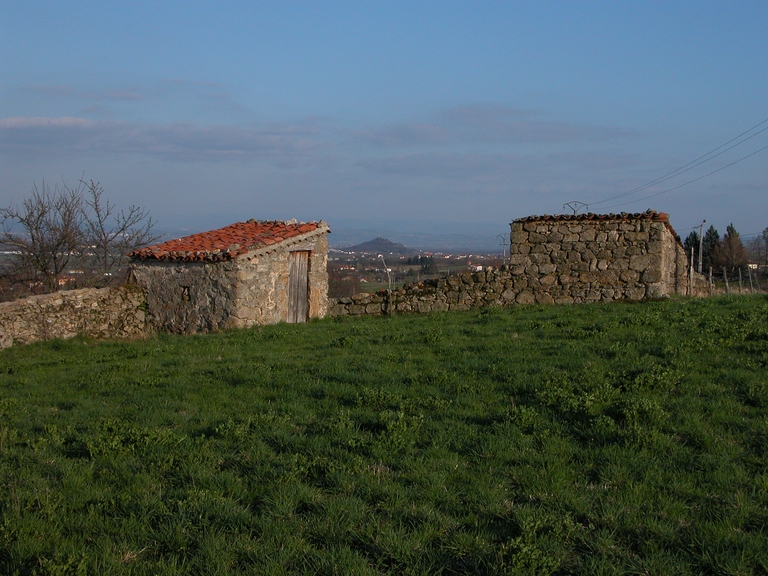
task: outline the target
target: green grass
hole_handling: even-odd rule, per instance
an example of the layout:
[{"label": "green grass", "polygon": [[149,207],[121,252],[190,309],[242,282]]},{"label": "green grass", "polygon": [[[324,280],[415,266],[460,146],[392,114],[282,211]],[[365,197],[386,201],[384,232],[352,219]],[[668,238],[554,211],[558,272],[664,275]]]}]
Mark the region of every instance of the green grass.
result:
[{"label": "green grass", "polygon": [[160,336],[136,343],[99,343],[75,338],[0,351],[0,574],[768,574],[768,299],[764,296],[563,307],[533,307],[421,316],[377,317],[274,326],[208,336]]}]

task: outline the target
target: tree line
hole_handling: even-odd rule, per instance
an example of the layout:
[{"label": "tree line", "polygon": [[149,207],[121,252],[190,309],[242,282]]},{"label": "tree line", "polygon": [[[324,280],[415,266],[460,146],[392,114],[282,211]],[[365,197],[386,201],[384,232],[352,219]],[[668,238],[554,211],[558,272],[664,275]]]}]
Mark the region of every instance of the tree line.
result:
[{"label": "tree line", "polygon": [[40,187],[35,184],[31,193],[20,206],[12,205],[0,209],[0,238],[6,257],[0,264],[0,292],[5,299],[29,293],[58,291],[60,287],[104,286],[125,282],[127,270],[127,255],[130,251],[153,242],[160,238],[153,233],[154,222],[147,211],[133,204],[125,209],[119,209],[107,199],[100,182],[80,180],[76,188],[63,184],[54,186],[53,190],[43,181]]},{"label": "tree line", "polygon": [[683,244],[690,260],[692,250],[694,255],[694,268],[698,265],[701,250],[702,272],[706,274],[711,267],[717,273],[725,269],[728,274],[733,274],[740,270],[745,270],[750,262],[756,264],[764,270],[768,265],[768,227],[761,234],[744,244],[739,233],[731,222],[727,227],[726,231],[722,238],[714,226],[710,226],[702,237],[694,230],[687,236]]}]

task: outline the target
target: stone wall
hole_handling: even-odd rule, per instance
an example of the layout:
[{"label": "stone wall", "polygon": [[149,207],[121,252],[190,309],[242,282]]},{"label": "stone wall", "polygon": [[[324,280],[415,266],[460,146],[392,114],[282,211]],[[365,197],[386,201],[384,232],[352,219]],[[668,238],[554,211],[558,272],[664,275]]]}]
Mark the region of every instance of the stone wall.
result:
[{"label": "stone wall", "polygon": [[564,303],[606,300],[656,298],[672,295],[703,295],[708,291],[706,278],[694,273],[694,290],[690,292],[688,262],[682,246],[664,214],[649,212],[641,214],[569,217],[533,217],[517,220],[511,224],[510,247],[510,264],[513,275],[525,278],[518,284],[531,295],[526,299],[547,303]]},{"label": "stone wall", "polygon": [[147,308],[150,323],[161,332],[190,333],[200,331],[212,331],[229,327],[232,323],[230,303],[236,299],[236,274],[238,266],[235,260],[217,263],[207,263],[189,262],[168,264],[160,262],[134,263],[131,269],[132,280],[142,287],[147,295]]},{"label": "stone wall", "polygon": [[388,295],[386,291],[332,300],[329,309],[332,316],[454,310],[465,310],[478,307],[518,304],[558,304],[666,297],[672,295],[708,295],[709,287],[706,278],[694,273],[692,292],[689,287],[689,267],[683,248],[664,214],[650,212],[641,214],[596,216],[592,215],[524,218],[511,223],[510,264],[474,273],[465,273],[403,286]]},{"label": "stone wall", "polygon": [[179,333],[193,333],[277,323],[288,320],[288,287],[290,251],[309,251],[309,318],[325,317],[328,303],[327,246],[327,234],[321,234],[298,242],[286,241],[269,248],[248,252],[231,260],[216,262],[197,262],[133,261],[132,266],[132,279],[146,291],[150,321],[158,330]]},{"label": "stone wall", "polygon": [[515,303],[520,291],[515,289],[515,282],[509,266],[503,266],[499,268],[488,267],[483,271],[471,273],[466,272],[439,279],[427,280],[392,290],[389,295],[385,289],[374,294],[360,293],[349,298],[329,299],[329,315],[334,316],[352,315],[379,315],[385,313],[424,313],[436,311],[463,310],[492,306],[501,306]]},{"label": "stone wall", "polygon": [[145,336],[148,330],[145,311],[146,303],[143,291],[134,285],[110,288],[96,289],[92,288],[59,292],[35,296],[0,304],[0,348],[57,338],[70,338],[80,334],[96,338],[132,338]]}]

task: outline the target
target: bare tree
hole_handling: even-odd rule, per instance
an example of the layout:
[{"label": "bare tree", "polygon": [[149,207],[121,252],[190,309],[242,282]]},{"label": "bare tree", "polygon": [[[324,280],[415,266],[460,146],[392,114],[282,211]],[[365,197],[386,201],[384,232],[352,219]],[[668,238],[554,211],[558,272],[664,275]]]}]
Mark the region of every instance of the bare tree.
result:
[{"label": "bare tree", "polygon": [[[43,180],[40,189],[34,184],[31,196],[24,200],[21,207],[11,206],[0,209],[0,218],[3,228],[0,240],[16,253],[4,272],[33,283],[41,282],[46,291],[53,292],[59,289],[59,278],[73,256],[78,252],[82,244],[81,224],[83,220],[82,198],[77,190],[56,186],[52,193]],[[22,231],[14,231],[15,224],[21,227]]]},{"label": "bare tree", "polygon": [[125,210],[116,211],[116,207],[104,197],[104,190],[100,183],[91,180],[87,183],[81,180],[81,186],[84,190],[84,204],[82,230],[85,249],[82,251],[83,267],[90,271],[94,282],[98,284],[108,284],[116,281],[122,281],[122,275],[118,273],[123,269],[128,253],[140,247],[150,244],[160,237],[152,234],[154,223],[147,211],[137,206],[131,205]]},{"label": "bare tree", "polygon": [[[9,264],[2,268],[2,280],[11,287],[24,283],[32,291],[38,285],[49,293],[58,290],[65,270],[76,265],[83,273],[83,278],[88,284],[105,285],[123,280],[122,272],[128,252],[159,239],[151,233],[154,223],[145,210],[133,205],[126,210],[119,210],[104,197],[103,187],[97,182],[81,180],[77,188],[70,188],[64,183],[51,191],[44,181],[39,189],[35,184],[31,195],[24,200],[20,208],[12,205],[0,210],[0,222],[2,226],[0,241],[14,253]],[[16,290],[7,289],[3,285],[3,293],[16,294]]]}]

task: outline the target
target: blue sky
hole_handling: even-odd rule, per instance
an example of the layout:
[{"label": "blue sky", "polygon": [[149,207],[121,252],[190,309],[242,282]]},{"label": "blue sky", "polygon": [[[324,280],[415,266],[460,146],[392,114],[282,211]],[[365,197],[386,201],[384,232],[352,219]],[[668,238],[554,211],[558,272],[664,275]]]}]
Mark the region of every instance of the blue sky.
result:
[{"label": "blue sky", "polygon": [[562,213],[565,201],[582,200],[595,212],[665,210],[683,237],[704,218],[722,232],[730,221],[745,235],[768,227],[768,149],[674,191],[642,199],[693,180],[768,146],[768,131],[675,178],[613,201],[604,201],[671,172],[768,118],[768,3],[763,0],[731,2],[397,2],[53,2],[0,1],[0,204],[19,203],[37,182],[77,182],[81,175],[101,182],[115,203],[146,206],[162,228],[211,228],[247,218],[326,219],[334,230],[357,229],[495,236],[508,230],[509,220],[531,214]]}]

